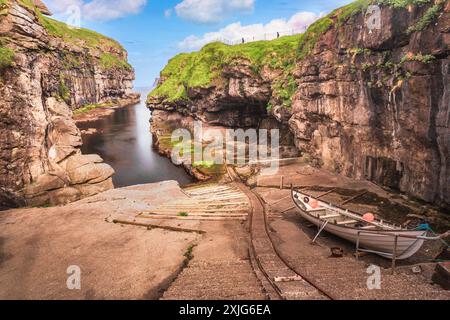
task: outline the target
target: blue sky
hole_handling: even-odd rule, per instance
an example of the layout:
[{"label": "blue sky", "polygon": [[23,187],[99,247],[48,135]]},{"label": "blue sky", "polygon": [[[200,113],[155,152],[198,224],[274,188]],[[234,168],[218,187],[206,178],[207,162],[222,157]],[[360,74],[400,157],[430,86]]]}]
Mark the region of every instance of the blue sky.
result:
[{"label": "blue sky", "polygon": [[[334,9],[351,2],[351,0],[276,0],[272,1],[264,0],[131,0],[44,0],[55,14],[55,18],[63,21],[67,19],[67,7],[74,4],[80,7],[82,21],[80,26],[92,29],[118,40],[127,50],[129,54],[129,61],[136,70],[135,87],[151,86],[161,70],[170,58],[180,52],[191,51],[196,49],[212,38],[220,35],[232,40],[242,36],[249,36],[254,33],[284,31],[296,27],[300,28],[310,23],[321,14],[327,13]],[[212,32],[219,32],[209,35],[204,35]]]}]

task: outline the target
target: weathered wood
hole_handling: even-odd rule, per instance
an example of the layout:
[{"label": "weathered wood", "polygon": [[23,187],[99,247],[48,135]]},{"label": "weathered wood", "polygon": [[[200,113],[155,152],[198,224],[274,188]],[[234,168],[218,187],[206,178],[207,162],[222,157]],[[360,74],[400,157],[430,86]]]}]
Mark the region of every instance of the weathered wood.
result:
[{"label": "weathered wood", "polygon": [[269,205],[273,206],[287,199],[291,199],[291,195],[290,195],[288,196],[287,196],[276,201],[270,204]]},{"label": "weathered wood", "polygon": [[338,225],[342,225],[353,224],[359,222],[356,220],[347,220],[345,221],[337,222]]},{"label": "weathered wood", "polygon": [[284,213],[291,210],[296,208],[296,206],[291,206],[293,207],[290,207],[286,209],[285,208],[282,212],[281,210],[281,213]]},{"label": "weathered wood", "polygon": [[213,221],[224,221],[231,220],[246,221],[247,219],[248,218],[232,217],[182,217],[177,216],[161,215],[157,215],[149,216],[151,215],[142,216],[142,218],[151,219],[158,219],[179,220],[192,220]]},{"label": "weathered wood", "polygon": [[366,191],[349,199],[341,203],[340,202],[340,206],[344,205],[355,200],[360,197],[368,193],[368,191]]},{"label": "weathered wood", "polygon": [[189,229],[169,226],[159,225],[148,223],[141,223],[137,222],[118,219],[114,219],[113,222],[115,224],[131,225],[135,226],[144,227],[150,229],[161,229],[178,232],[195,233],[201,234],[205,234],[206,232],[202,230]]},{"label": "weathered wood", "polygon": [[316,197],[316,199],[319,199],[335,191],[336,188],[334,188]]},{"label": "weathered wood", "polygon": [[164,216],[185,217],[196,217],[200,216],[209,217],[247,217],[249,213],[240,213],[220,214],[216,214],[205,212],[188,213],[188,215],[186,216],[180,216],[179,214],[175,213],[171,214],[166,212],[162,212],[154,211],[156,212],[152,212],[146,213],[146,215],[151,216]]},{"label": "weathered wood", "polygon": [[[192,208],[184,210],[184,211],[189,213],[190,212],[216,212],[220,213],[227,212],[233,213],[234,212],[247,212],[251,209],[249,208],[243,208],[238,210],[220,209],[207,209],[201,208],[195,209]],[[180,209],[162,208],[158,208],[154,210],[145,211],[148,212],[154,212],[156,211],[161,212],[165,211],[166,212],[178,212],[176,213],[183,212],[183,211],[180,207]]]}]

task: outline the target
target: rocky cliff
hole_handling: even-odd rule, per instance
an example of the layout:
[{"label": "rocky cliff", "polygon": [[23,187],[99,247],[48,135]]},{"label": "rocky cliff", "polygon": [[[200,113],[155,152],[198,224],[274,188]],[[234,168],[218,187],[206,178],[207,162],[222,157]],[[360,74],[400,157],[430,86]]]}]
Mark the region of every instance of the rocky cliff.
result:
[{"label": "rocky cliff", "polygon": [[59,204],[73,201],[112,188],[113,169],[95,155],[82,155],[80,149],[82,142],[80,132],[72,120],[72,112],[87,105],[105,103],[127,103],[139,98],[131,92],[134,71],[128,63],[126,51],[116,42],[89,30],[70,28],[62,23],[44,16],[31,0],[0,0],[0,185],[0,207],[28,205]]},{"label": "rocky cliff", "polygon": [[[273,117],[284,127],[289,128],[294,137],[294,143],[305,158],[313,164],[353,178],[369,180],[444,207],[450,207],[450,67],[450,2],[439,0],[360,0],[335,11],[311,25],[305,34],[264,42],[250,43],[231,47],[220,43],[213,43],[196,52],[175,57],[162,72],[158,87],[147,97],[150,109],[183,113],[212,124],[236,127],[254,127],[265,117]],[[381,13],[379,17],[368,6],[377,5]]]}]

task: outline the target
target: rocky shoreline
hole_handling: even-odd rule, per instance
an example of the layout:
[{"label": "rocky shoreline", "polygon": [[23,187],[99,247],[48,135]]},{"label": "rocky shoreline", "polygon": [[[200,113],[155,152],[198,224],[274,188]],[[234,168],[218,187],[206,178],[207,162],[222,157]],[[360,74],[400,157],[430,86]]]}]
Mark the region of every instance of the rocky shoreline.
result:
[{"label": "rocky shoreline", "polygon": [[73,117],[75,124],[82,124],[96,121],[102,118],[109,116],[115,112],[115,110],[137,104],[141,101],[141,97],[139,93],[133,93],[128,97],[121,99],[116,99],[110,103],[110,105],[103,107],[101,106],[83,113],[75,114]]},{"label": "rocky shoreline", "polygon": [[203,182],[213,180],[219,180],[222,178],[222,174],[216,172],[212,172],[202,168],[193,166],[192,161],[184,161],[180,164],[173,163],[172,158],[172,150],[173,146],[170,140],[173,131],[177,129],[186,129],[192,132],[194,119],[189,117],[185,117],[176,113],[170,113],[158,110],[152,110],[151,127],[151,133],[153,137],[153,148],[161,155],[171,160],[174,165],[183,167],[185,171],[199,182]]}]

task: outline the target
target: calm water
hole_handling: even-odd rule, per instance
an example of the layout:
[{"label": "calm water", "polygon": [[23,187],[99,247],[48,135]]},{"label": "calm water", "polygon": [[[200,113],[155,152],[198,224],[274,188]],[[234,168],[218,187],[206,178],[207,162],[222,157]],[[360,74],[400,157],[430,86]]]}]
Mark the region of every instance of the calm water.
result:
[{"label": "calm water", "polygon": [[98,133],[88,136],[83,137],[84,144],[82,150],[84,154],[98,154],[110,165],[115,169],[116,173],[113,179],[116,187],[123,187],[132,185],[150,183],[168,180],[176,180],[181,184],[187,184],[193,181],[191,177],[181,168],[174,166],[169,159],[160,156],[152,147],[152,136],[150,133],[150,125],[149,121],[151,116],[150,112],[145,105],[145,100],[148,90],[139,90],[142,94],[142,101],[140,104],[116,110],[114,114],[92,123],[82,126],[83,129],[89,127],[98,129]]}]

